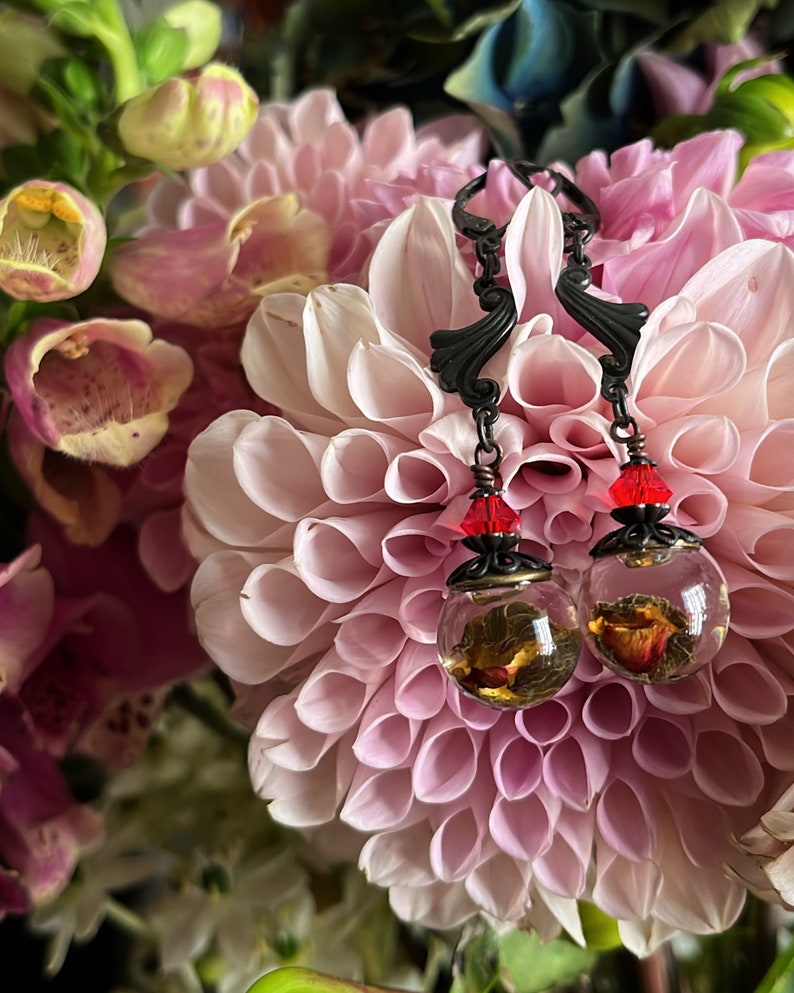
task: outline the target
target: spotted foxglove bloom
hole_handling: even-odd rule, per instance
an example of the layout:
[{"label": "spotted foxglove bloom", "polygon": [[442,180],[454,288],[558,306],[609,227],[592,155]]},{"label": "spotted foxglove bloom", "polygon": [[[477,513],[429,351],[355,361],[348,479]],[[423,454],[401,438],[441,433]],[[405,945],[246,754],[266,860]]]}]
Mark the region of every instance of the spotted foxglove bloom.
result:
[{"label": "spotted foxglove bloom", "polygon": [[[428,335],[436,328],[462,327],[480,315],[445,203],[423,198],[389,226],[372,257],[368,292],[345,284],[266,299],[250,323],[243,348],[245,371],[258,394],[281,408],[281,417],[236,410],[218,420],[192,444],[186,477],[188,541],[201,562],[192,592],[203,645],[237,685],[242,712],[260,713],[248,753],[253,784],[278,820],[307,829],[337,820],[361,832],[360,865],[374,882],[390,889],[392,905],[402,917],[446,928],[481,910],[504,920],[528,919],[548,934],[554,921],[581,937],[576,900],[588,899],[619,920],[624,942],[643,953],[677,929],[706,933],[725,929],[740,912],[746,889],[722,870],[732,839],[756,823],[778,778],[791,770],[792,565],[794,478],[787,452],[794,425],[794,367],[788,297],[794,286],[794,255],[775,239],[791,238],[792,155],[758,158],[735,186],[737,134],[704,135],[667,153],[640,142],[607,160],[596,153],[579,164],[575,177],[603,212],[603,234],[587,248],[602,266],[602,292],[652,305],[631,375],[636,412],[675,498],[670,519],[701,534],[730,585],[732,629],[712,667],[676,685],[646,686],[621,680],[584,651],[575,675],[558,696],[524,712],[498,712],[460,695],[436,661],[435,631],[448,573],[465,557],[457,529],[471,490],[472,425],[469,410],[441,391],[429,369]],[[612,527],[606,493],[619,468],[600,391],[599,347],[563,313],[553,294],[563,248],[559,208],[543,190],[521,198],[506,235],[505,266],[517,303],[520,324],[485,370],[504,387],[497,437],[504,449],[505,501],[519,512],[526,551],[548,557],[575,591],[594,541]]]},{"label": "spotted foxglove bloom", "polygon": [[169,414],[192,378],[192,364],[185,350],[162,340],[152,340],[151,328],[139,320],[94,319],[74,324],[46,319],[38,321],[24,336],[13,341],[5,356],[5,372],[14,403],[30,431],[48,447],[78,458],[123,467],[136,463],[156,446],[167,430]]},{"label": "spotted foxglove bloom", "polygon": [[72,298],[87,289],[95,279],[103,259],[107,238],[104,222],[98,208],[78,191],[64,183],[34,179],[21,184],[0,200],[0,288],[16,299],[46,302]]}]

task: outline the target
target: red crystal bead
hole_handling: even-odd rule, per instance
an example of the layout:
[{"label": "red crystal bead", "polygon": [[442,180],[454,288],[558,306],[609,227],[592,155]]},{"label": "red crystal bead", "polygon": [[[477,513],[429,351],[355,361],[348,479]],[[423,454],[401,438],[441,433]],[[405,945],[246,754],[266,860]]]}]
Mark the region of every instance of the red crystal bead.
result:
[{"label": "red crystal bead", "polygon": [[520,517],[513,509],[509,507],[499,495],[487,495],[473,498],[470,507],[460,525],[463,532],[468,536],[473,536],[494,533],[518,533],[520,528]]},{"label": "red crystal bead", "polygon": [[639,462],[629,463],[622,468],[618,478],[609,489],[609,494],[618,506],[625,507],[643,504],[666,504],[672,495],[672,491],[651,464]]}]

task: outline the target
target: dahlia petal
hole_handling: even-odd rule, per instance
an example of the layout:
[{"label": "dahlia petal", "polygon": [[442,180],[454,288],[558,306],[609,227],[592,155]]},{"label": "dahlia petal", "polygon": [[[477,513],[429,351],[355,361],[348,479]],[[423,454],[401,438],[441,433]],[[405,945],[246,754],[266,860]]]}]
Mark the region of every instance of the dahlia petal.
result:
[{"label": "dahlia petal", "polygon": [[446,930],[456,927],[478,910],[466,892],[462,883],[452,884],[435,883],[422,887],[393,886],[389,892],[390,904],[396,915],[404,921],[421,921],[430,927]]},{"label": "dahlia petal", "polygon": [[679,293],[695,302],[698,316],[701,321],[715,320],[727,325],[739,336],[745,345],[748,368],[764,363],[775,347],[791,336],[791,308],[782,305],[778,287],[789,284],[794,277],[794,255],[784,246],[759,240],[752,240],[734,246],[705,264],[684,285]]},{"label": "dahlia petal", "polygon": [[372,771],[362,764],[358,767],[345,802],[340,813],[342,820],[357,830],[368,831],[380,831],[411,823],[411,819],[417,819],[422,815],[415,808],[410,769],[402,768]]},{"label": "dahlia petal", "polygon": [[637,63],[652,92],[655,111],[659,117],[695,112],[699,99],[706,89],[706,85],[700,74],[657,52],[646,50],[638,53],[636,57]]},{"label": "dahlia petal", "polygon": [[397,454],[389,466],[384,482],[385,494],[395,502],[408,504],[437,503],[444,504],[466,486],[471,477],[467,467],[456,461],[444,460],[422,449]]},{"label": "dahlia petal", "polygon": [[661,887],[662,873],[659,866],[651,861],[628,858],[618,851],[610,851],[606,845],[597,846],[596,855],[598,867],[597,880],[593,888],[593,897],[599,907],[608,914],[618,919],[646,919],[651,915]]},{"label": "dahlia petal", "polygon": [[742,724],[757,726],[774,723],[787,712],[787,697],[780,684],[764,665],[760,656],[743,640],[730,636],[715,661],[712,670],[714,700],[728,716]]},{"label": "dahlia petal", "polygon": [[679,208],[688,203],[698,188],[706,188],[721,197],[726,197],[732,192],[736,178],[738,153],[743,143],[743,136],[736,130],[716,130],[697,135],[690,139],[678,143],[673,154],[674,167],[671,171],[673,180],[675,201]]},{"label": "dahlia petal", "polygon": [[385,567],[378,568],[375,559],[381,540],[398,515],[393,511],[374,511],[354,518],[306,518],[297,525],[294,540],[294,561],[299,574],[309,589],[317,596],[335,603],[351,602],[382,581]]},{"label": "dahlia petal", "polygon": [[758,727],[758,735],[765,759],[773,768],[789,772],[794,771],[794,753],[791,748],[790,726],[786,720],[781,720],[770,725]]},{"label": "dahlia petal", "polygon": [[718,547],[722,556],[740,563],[773,579],[791,581],[794,577],[794,522],[774,512],[760,508],[733,505],[728,513],[726,521],[712,545],[713,549]]},{"label": "dahlia petal", "polygon": [[476,699],[467,695],[460,693],[455,682],[447,678],[446,685],[446,700],[449,712],[457,717],[461,724],[475,732],[488,730],[503,719],[503,714],[499,709],[482,706]]},{"label": "dahlia petal", "polygon": [[663,239],[637,247],[633,252],[605,261],[602,288],[626,300],[629,287],[633,298],[643,300],[653,307],[675,293],[691,273],[698,270],[717,254],[742,241],[741,229],[731,210],[723,199],[700,187],[693,193],[684,213],[674,223]]},{"label": "dahlia petal", "polygon": [[[765,831],[779,841],[794,842],[794,811],[785,809],[774,809],[763,815],[760,823]],[[776,803],[783,808],[785,802],[782,798]],[[792,790],[786,792],[790,794]]]},{"label": "dahlia petal", "polygon": [[688,721],[679,719],[673,720],[666,717],[649,713],[641,721],[636,728],[631,743],[632,754],[639,767],[649,775],[662,780],[679,778],[687,773],[692,767],[694,738]]},{"label": "dahlia petal", "polygon": [[259,558],[232,551],[220,551],[206,558],[198,568],[192,588],[192,600],[200,641],[207,652],[229,676],[243,683],[258,683],[278,672],[286,663],[292,651],[291,647],[275,648],[266,644],[246,623],[241,612],[240,593],[253,567],[259,563]]},{"label": "dahlia petal", "polygon": [[260,397],[280,408],[283,415],[291,418],[310,430],[333,433],[339,424],[313,396],[306,376],[302,372],[306,359],[306,347],[302,327],[306,298],[300,295],[283,293],[268,297],[263,301],[250,319],[241,347],[241,364],[250,385]]},{"label": "dahlia petal", "polygon": [[511,351],[507,382],[511,395],[524,409],[526,418],[541,431],[546,430],[557,416],[585,410],[593,405],[599,393],[601,378],[601,369],[595,357],[582,347],[555,334],[531,336]]},{"label": "dahlia petal", "polygon": [[272,765],[267,760],[266,755],[257,748],[256,742],[253,738],[249,750],[249,769],[255,791],[264,798],[272,797],[268,810],[276,821],[297,828],[304,828],[326,823],[334,817],[339,801],[339,791],[337,781],[337,747],[323,756],[315,768],[297,774]]},{"label": "dahlia petal", "polygon": [[443,821],[436,830],[430,844],[430,862],[434,872],[439,879],[450,882],[464,879],[479,861],[483,827],[471,810],[464,808],[453,813]]},{"label": "dahlia petal", "polygon": [[746,889],[728,878],[722,866],[700,866],[697,871],[698,887],[691,886],[692,869],[681,853],[671,851],[666,865],[669,871],[665,872],[655,912],[662,921],[674,927],[682,928],[695,934],[722,933],[733,924],[741,911],[746,899]]},{"label": "dahlia petal", "polygon": [[712,699],[711,685],[707,678],[701,673],[697,673],[685,681],[672,685],[657,684],[644,687],[646,696],[648,702],[667,714],[678,715],[692,714],[705,710],[710,706]]},{"label": "dahlia petal", "polygon": [[496,844],[507,854],[518,860],[533,860],[548,850],[551,845],[559,803],[555,804],[553,800],[543,800],[540,792],[535,792],[518,799],[509,799],[503,796],[497,798],[490,813],[489,820],[489,829]]},{"label": "dahlia petal", "polygon": [[[763,392],[766,398],[766,409],[762,412],[772,421],[785,419],[791,410],[791,403],[790,384],[794,375],[794,340],[789,339],[783,342],[775,348],[763,372],[763,390],[753,394],[757,397],[759,392]],[[747,425],[753,427],[757,425]]]},{"label": "dahlia petal", "polygon": [[409,447],[405,441],[380,432],[361,429],[350,429],[336,434],[330,438],[320,464],[322,484],[330,499],[339,504],[349,504],[376,500],[384,494],[384,479],[388,466],[397,455]]},{"label": "dahlia petal", "polygon": [[415,793],[418,799],[430,803],[445,803],[462,796],[473,784],[476,776],[478,748],[472,733],[467,728],[456,723],[453,715],[441,716],[427,725],[420,748],[413,766],[413,780]]},{"label": "dahlia petal", "polygon": [[633,954],[639,958],[646,958],[667,940],[675,935],[678,929],[662,922],[655,918],[648,918],[643,921],[634,920],[624,921],[618,921],[618,931],[622,944]]},{"label": "dahlia petal", "polygon": [[[557,823],[557,830],[552,839],[552,843],[548,850],[534,860],[533,865],[534,874],[539,884],[547,890],[560,896],[578,898],[585,891],[587,870],[592,842],[592,830],[586,822],[566,821],[561,818]],[[586,842],[587,852],[583,853],[581,849]]]},{"label": "dahlia petal", "polygon": [[794,438],[794,417],[766,424],[762,429],[743,432],[740,437],[740,450],[733,471],[724,481],[722,485],[728,497],[739,502],[753,504],[766,503],[781,493],[794,491],[794,467],[789,459],[781,456],[789,450]]},{"label": "dahlia petal", "polygon": [[302,581],[291,557],[275,562],[265,562],[254,567],[246,578],[240,595],[242,615],[255,633],[261,638],[278,645],[296,645],[301,643],[308,635],[337,614],[338,609],[313,594]]},{"label": "dahlia petal", "polygon": [[389,887],[400,885],[407,887],[425,886],[433,882],[434,876],[429,857],[430,840],[433,833],[426,820],[386,833],[378,833],[371,835],[362,848],[358,865],[365,873],[368,879],[380,886]]},{"label": "dahlia petal", "polygon": [[666,453],[666,460],[677,469],[710,475],[727,473],[733,465],[739,453],[740,442],[739,433],[732,420],[725,416],[693,415],[666,422],[655,427],[651,439],[655,450]]},{"label": "dahlia petal", "polygon": [[549,443],[543,442],[531,445],[522,451],[520,457],[520,470],[510,478],[505,487],[505,499],[513,506],[523,509],[533,504],[544,495],[548,494],[555,498],[562,494],[570,494],[580,485],[582,478],[581,467],[573,456],[559,451]]},{"label": "dahlia petal", "polygon": [[[406,634],[398,620],[381,613],[373,607],[372,612],[364,612],[345,616],[335,640],[336,649],[343,662],[362,671],[377,671],[376,667],[386,666],[396,659],[406,643]],[[389,583],[373,592],[376,596],[383,592],[385,598],[397,607],[396,596]],[[398,587],[402,584],[393,580]]]},{"label": "dahlia petal", "polygon": [[554,743],[544,754],[544,780],[548,787],[558,795],[566,805],[578,810],[587,810],[603,784],[608,772],[608,760],[602,750],[595,744],[598,740],[582,727],[577,727],[564,738]]},{"label": "dahlia petal", "polygon": [[[433,574],[408,579],[405,583],[400,600],[399,619],[406,633],[414,642],[436,645],[438,621],[440,606],[446,586],[443,570],[437,569]],[[384,541],[384,558],[395,571],[394,567],[386,558]]]},{"label": "dahlia petal", "polygon": [[421,722],[407,718],[395,710],[393,679],[380,688],[370,702],[361,720],[356,740],[353,747],[355,754],[361,762],[374,769],[387,769],[405,765],[421,730]]},{"label": "dahlia petal", "polygon": [[794,847],[789,847],[784,853],[768,862],[763,866],[763,870],[766,874],[770,882],[784,903],[790,905],[794,902]]},{"label": "dahlia petal", "polygon": [[[185,489],[191,512],[198,522],[216,539],[228,545],[242,547],[254,547],[265,544],[272,540],[278,544],[280,536],[289,534],[292,528],[277,519],[265,514],[253,504],[236,482],[233,470],[233,446],[244,427],[260,420],[255,413],[247,411],[233,411],[214,421],[190,446],[185,473]],[[211,486],[203,485],[207,479],[223,481],[221,485]]]},{"label": "dahlia petal", "polygon": [[731,630],[750,639],[772,637],[787,633],[794,627],[794,595],[780,587],[777,583],[761,577],[743,567],[731,562],[723,562],[722,567],[729,590],[731,602]]},{"label": "dahlia petal", "polygon": [[337,742],[340,735],[305,728],[296,710],[294,695],[276,698],[262,715],[250,740],[249,751],[253,752],[254,748],[267,755],[267,762],[284,770],[303,771],[316,768],[319,762]]},{"label": "dahlia petal", "polygon": [[712,480],[691,472],[678,471],[665,468],[663,477],[675,493],[670,500],[671,516],[679,526],[693,529],[703,538],[709,538],[719,533],[725,521],[728,512],[729,502],[723,490]]},{"label": "dahlia petal", "polygon": [[[234,443],[233,465],[238,483],[249,499],[269,515],[288,522],[298,521],[328,504],[319,473],[320,460],[328,442],[327,437],[297,430],[281,417],[263,417],[244,425]],[[283,466],[286,471],[278,471]]]},{"label": "dahlia petal", "polygon": [[572,725],[575,712],[567,701],[559,698],[545,700],[539,705],[528,710],[517,711],[514,718],[517,732],[523,737],[540,745],[550,745],[566,737]]},{"label": "dahlia petal", "polygon": [[533,187],[519,202],[508,227],[504,244],[505,265],[519,316],[519,322],[526,321],[540,312],[547,313],[557,321],[564,313],[554,293],[557,276],[563,263],[563,237],[561,212],[553,196],[540,187]]},{"label": "dahlia petal", "polygon": [[636,406],[645,416],[656,422],[666,421],[689,411],[701,397],[718,395],[732,388],[744,373],[746,365],[744,347],[732,330],[719,324],[702,321],[695,324],[679,326],[660,333],[654,333],[652,316],[637,348],[633,368],[634,393]]},{"label": "dahlia petal", "polygon": [[312,394],[321,406],[345,423],[358,427],[362,420],[361,411],[351,397],[347,387],[349,364],[356,345],[361,342],[371,346],[380,340],[379,326],[370,298],[359,287],[343,284],[317,287],[308,296],[303,316],[303,328],[306,350],[306,376]]},{"label": "dahlia petal", "polygon": [[509,800],[519,799],[532,793],[542,780],[543,772],[542,766],[543,752],[539,746],[515,735],[515,724],[508,719],[503,719],[494,728],[489,736],[490,759],[495,783],[502,796]]},{"label": "dahlia petal", "polygon": [[430,719],[439,713],[445,705],[448,678],[439,665],[435,649],[424,645],[414,644],[402,652],[397,662],[395,677],[395,705],[398,711],[406,717],[422,721]]},{"label": "dahlia petal", "polygon": [[443,394],[428,372],[410,355],[396,347],[374,344],[367,346],[363,343],[351,352],[348,385],[352,402],[370,423],[385,426],[400,434],[413,438],[440,417],[447,403]]},{"label": "dahlia petal", "polygon": [[692,772],[696,783],[706,796],[720,803],[733,806],[748,806],[756,800],[763,785],[763,771],[756,755],[746,744],[732,734],[714,729],[699,732],[695,744],[695,759]]},{"label": "dahlia petal", "polygon": [[373,254],[369,269],[369,288],[379,320],[393,332],[425,351],[430,333],[440,327],[463,327],[474,322],[481,316],[471,285],[471,275],[460,254],[455,251],[455,231],[447,205],[438,200],[420,197],[415,204],[390,223],[389,238],[382,238]]},{"label": "dahlia petal", "polygon": [[644,697],[638,687],[615,680],[610,680],[595,687],[586,700],[582,713],[582,722],[596,737],[606,740],[619,740],[629,736],[639,721],[644,709]]},{"label": "dahlia petal", "polygon": [[530,875],[530,868],[528,864],[517,864],[515,859],[499,853],[482,862],[469,872],[464,881],[466,891],[481,910],[500,920],[512,920],[522,917],[525,912],[527,892]]},{"label": "dahlia petal", "polygon": [[295,702],[295,712],[306,727],[327,734],[339,733],[347,730],[356,724],[367,704],[377,689],[377,685],[359,678],[330,652],[314,669],[302,686]]},{"label": "dahlia petal", "polygon": [[[612,779],[600,794],[596,807],[596,821],[601,834],[611,849],[627,860],[639,862],[652,858],[657,845],[654,811],[648,796],[634,785],[621,779]],[[635,916],[646,917],[650,908],[641,912],[635,909]],[[631,915],[621,914],[622,917]]]},{"label": "dahlia petal", "polygon": [[435,525],[438,517],[438,513],[432,512],[408,517],[394,525],[384,537],[382,544],[384,561],[396,575],[411,577],[422,577],[434,572],[445,562],[450,550],[450,543]]}]

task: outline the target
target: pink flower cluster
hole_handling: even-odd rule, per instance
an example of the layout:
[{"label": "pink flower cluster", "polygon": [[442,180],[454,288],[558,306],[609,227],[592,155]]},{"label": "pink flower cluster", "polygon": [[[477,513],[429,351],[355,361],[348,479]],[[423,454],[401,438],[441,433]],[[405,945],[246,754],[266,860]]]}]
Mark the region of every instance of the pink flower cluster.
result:
[{"label": "pink flower cluster", "polygon": [[29,535],[33,545],[0,573],[0,609],[3,619],[3,648],[0,667],[0,853],[5,868],[0,875],[0,912],[23,912],[57,894],[68,881],[81,851],[100,840],[103,822],[95,812],[74,800],[58,762],[71,752],[95,757],[113,769],[132,763],[144,745],[168,683],[201,666],[203,655],[187,632],[184,596],[165,598],[149,584],[136,561],[134,536],[118,531],[100,550],[76,549],[64,541],[57,526],[37,512],[31,523]]},{"label": "pink flower cluster", "polygon": [[[474,434],[470,413],[430,374],[428,336],[434,329],[462,327],[480,315],[445,202],[421,196],[382,235],[368,268],[368,291],[345,283],[265,298],[248,326],[241,356],[251,387],[281,415],[238,409],[219,418],[192,444],[186,476],[186,528],[191,549],[201,562],[193,587],[197,626],[204,647],[237,686],[239,711],[253,720],[250,765],[253,782],[277,820],[309,830],[335,821],[355,830],[362,867],[373,882],[389,887],[394,910],[407,919],[447,928],[481,909],[502,920],[529,920],[547,934],[560,924],[581,938],[577,899],[588,899],[619,920],[623,941],[641,953],[678,928],[700,933],[723,930],[736,918],[746,890],[723,870],[732,839],[754,824],[793,770],[789,697],[794,693],[793,476],[788,452],[794,427],[794,357],[790,300],[794,287],[794,154],[759,156],[736,182],[737,134],[705,134],[666,153],[643,141],[607,157],[595,152],[577,165],[575,180],[602,210],[602,233],[588,246],[602,293],[652,306],[631,375],[635,409],[663,475],[674,491],[671,520],[699,531],[730,584],[731,633],[711,668],[679,684],[644,686],[616,678],[584,651],[574,677],[557,697],[521,713],[494,711],[460,695],[436,661],[435,631],[448,573],[465,557],[457,526],[467,507]],[[606,405],[599,395],[599,348],[561,309],[552,291],[563,260],[559,206],[540,188],[525,196],[498,163],[473,211],[506,221],[505,268],[520,314],[512,339],[484,370],[504,387],[497,439],[504,448],[505,500],[520,513],[525,550],[549,557],[574,594],[593,542],[612,527],[605,493],[619,470]]]}]

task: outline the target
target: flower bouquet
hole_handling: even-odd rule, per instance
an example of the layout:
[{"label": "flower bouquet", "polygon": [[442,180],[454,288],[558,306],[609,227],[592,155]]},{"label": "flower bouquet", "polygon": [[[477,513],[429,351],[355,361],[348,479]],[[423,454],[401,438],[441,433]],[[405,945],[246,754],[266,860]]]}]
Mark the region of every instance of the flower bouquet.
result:
[{"label": "flower bouquet", "polygon": [[[771,2],[634,4],[575,0],[416,1],[379,8],[359,0],[236,3],[34,0],[0,5],[0,345],[2,349],[0,753],[0,945],[29,972],[26,987],[126,993],[335,993],[382,988],[448,993],[574,991],[783,991],[794,977],[792,840],[794,836],[794,565],[794,361],[794,85],[784,51],[792,27]],[[587,262],[592,295],[608,307],[644,303],[629,379],[634,412],[652,446],[675,528],[694,528],[730,596],[730,618],[713,661],[685,679],[625,678],[583,646],[560,690],[529,707],[489,706],[460,687],[439,662],[437,629],[451,572],[464,563],[460,523],[470,505],[473,419],[439,377],[430,335],[482,320],[476,289],[489,280],[515,307],[508,335],[483,364],[503,401],[496,430],[499,484],[516,538],[578,600],[593,544],[610,532],[609,493],[619,475],[620,443],[603,390],[604,352],[554,292],[571,251]],[[600,224],[573,249],[553,187],[519,181],[511,164],[530,157],[585,198]],[[618,617],[608,644],[637,663],[684,622],[668,612],[664,632]],[[460,192],[475,183],[474,205],[505,241],[472,247],[460,222]]]}]

